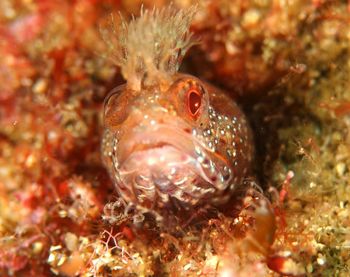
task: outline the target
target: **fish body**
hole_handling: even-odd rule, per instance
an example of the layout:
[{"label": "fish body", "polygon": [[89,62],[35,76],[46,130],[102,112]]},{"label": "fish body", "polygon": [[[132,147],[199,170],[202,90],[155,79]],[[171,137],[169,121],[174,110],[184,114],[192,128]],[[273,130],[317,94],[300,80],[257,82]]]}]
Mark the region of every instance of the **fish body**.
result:
[{"label": "fish body", "polygon": [[[189,39],[188,27],[194,11],[174,11],[170,7],[159,11],[143,12],[141,17],[124,26],[116,43],[120,45],[112,49],[123,54],[116,53],[116,62],[121,68],[127,83],[111,92],[104,102],[104,124],[105,128],[102,144],[102,155],[104,163],[112,178],[119,194],[125,202],[142,208],[149,211],[159,211],[170,207],[176,203],[187,209],[203,205],[221,205],[228,201],[237,188],[242,187],[244,179],[250,175],[254,153],[252,135],[247,119],[234,100],[221,90],[193,76],[176,72],[185,51],[191,43]],[[139,46],[131,44],[139,42]]]}]

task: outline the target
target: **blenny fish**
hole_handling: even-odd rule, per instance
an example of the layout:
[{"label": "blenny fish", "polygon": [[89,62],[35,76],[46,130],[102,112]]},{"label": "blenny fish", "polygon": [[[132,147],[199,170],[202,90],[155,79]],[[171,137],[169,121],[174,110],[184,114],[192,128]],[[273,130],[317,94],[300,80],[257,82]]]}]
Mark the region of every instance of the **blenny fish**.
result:
[{"label": "blenny fish", "polygon": [[146,211],[156,211],[160,213],[165,209],[170,209],[175,203],[186,209],[207,205],[218,206],[225,204],[236,190],[242,187],[244,180],[252,174],[251,169],[254,156],[254,149],[251,129],[243,112],[231,97],[225,92],[196,77],[178,72],[179,67],[186,52],[195,42],[189,28],[191,22],[195,14],[196,8],[177,10],[171,6],[157,10],[141,11],[140,17],[132,19],[129,23],[121,22],[101,32],[109,48],[109,55],[120,68],[126,83],[112,91],[105,99],[104,110],[104,132],[102,146],[103,161],[113,180],[120,197],[127,203]]}]

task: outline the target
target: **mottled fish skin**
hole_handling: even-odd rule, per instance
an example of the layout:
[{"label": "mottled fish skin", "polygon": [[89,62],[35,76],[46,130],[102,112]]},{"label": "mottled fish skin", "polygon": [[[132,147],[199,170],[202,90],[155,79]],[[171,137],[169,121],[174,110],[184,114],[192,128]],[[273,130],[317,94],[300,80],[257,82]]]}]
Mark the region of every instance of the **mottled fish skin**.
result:
[{"label": "mottled fish skin", "polygon": [[[236,188],[242,186],[244,178],[251,174],[251,165],[254,153],[251,131],[244,115],[235,102],[223,92],[189,75],[177,74],[167,91],[162,91],[155,87],[151,90],[140,93],[131,92],[124,86],[106,100],[105,111],[105,130],[102,146],[102,151],[104,162],[115,183],[120,196],[128,203],[151,209],[168,206],[170,198],[175,198],[186,207],[204,204],[220,205],[226,203]],[[208,102],[201,115],[196,120],[187,115],[186,100],[179,96],[194,88],[203,90],[203,95],[208,96]],[[179,101],[183,106],[184,112],[179,105]]]},{"label": "mottled fish skin", "polygon": [[188,38],[188,28],[195,11],[173,11],[171,7],[163,10],[143,13],[140,18],[133,21],[120,32],[116,55],[116,62],[121,68],[127,83],[111,92],[105,101],[104,112],[104,124],[105,128],[102,144],[102,153],[103,161],[113,180],[119,194],[127,204],[134,205],[148,211],[160,211],[165,208],[171,207],[174,202],[187,209],[202,205],[216,206],[226,203],[238,187],[242,187],[244,179],[250,176],[254,150],[251,131],[245,116],[234,100],[224,92],[193,76],[177,73],[177,69],[186,50],[192,44]]}]

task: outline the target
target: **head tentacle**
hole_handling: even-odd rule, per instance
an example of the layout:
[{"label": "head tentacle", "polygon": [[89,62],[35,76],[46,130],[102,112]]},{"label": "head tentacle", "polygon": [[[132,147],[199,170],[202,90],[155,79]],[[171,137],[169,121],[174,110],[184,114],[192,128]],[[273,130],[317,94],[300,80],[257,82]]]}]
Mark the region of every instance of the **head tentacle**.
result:
[{"label": "head tentacle", "polygon": [[141,9],[141,16],[133,19],[128,23],[122,18],[118,28],[115,17],[112,15],[107,28],[101,28],[101,33],[103,38],[106,43],[108,51],[108,55],[121,69],[123,77],[127,80],[127,86],[134,90],[140,90],[143,85],[153,85],[168,80],[172,75],[176,73],[186,52],[195,42],[192,38],[192,34],[188,30],[197,8],[194,6],[187,9],[177,10],[171,5],[161,9],[145,10]]}]

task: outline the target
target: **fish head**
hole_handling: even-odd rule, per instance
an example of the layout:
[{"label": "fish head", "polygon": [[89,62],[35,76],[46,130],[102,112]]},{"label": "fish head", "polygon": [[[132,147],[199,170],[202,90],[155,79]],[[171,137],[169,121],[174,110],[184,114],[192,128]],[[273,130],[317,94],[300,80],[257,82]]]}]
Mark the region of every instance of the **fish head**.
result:
[{"label": "fish head", "polygon": [[106,98],[104,110],[104,120],[108,135],[105,141],[108,145],[104,154],[107,166],[115,182],[120,195],[128,202],[134,203],[150,209],[156,206],[164,207],[169,204],[170,199],[176,199],[186,207],[190,207],[200,203],[223,203],[230,197],[230,192],[242,181],[243,171],[247,171],[252,156],[249,128],[242,113],[232,100],[200,80],[190,75],[177,74],[167,83],[142,87],[139,91],[133,90],[124,85],[115,90]]}]

